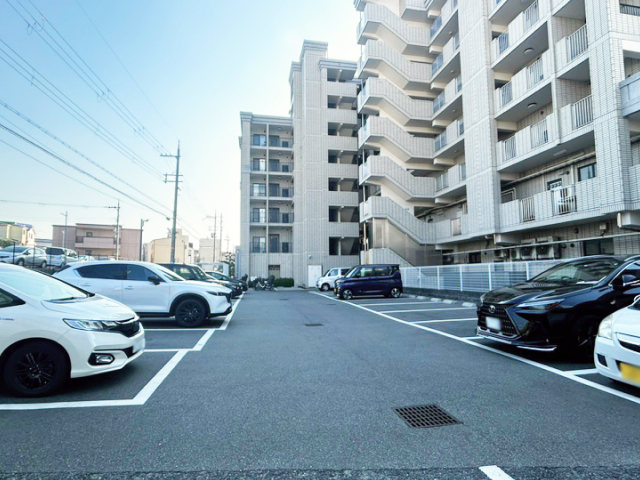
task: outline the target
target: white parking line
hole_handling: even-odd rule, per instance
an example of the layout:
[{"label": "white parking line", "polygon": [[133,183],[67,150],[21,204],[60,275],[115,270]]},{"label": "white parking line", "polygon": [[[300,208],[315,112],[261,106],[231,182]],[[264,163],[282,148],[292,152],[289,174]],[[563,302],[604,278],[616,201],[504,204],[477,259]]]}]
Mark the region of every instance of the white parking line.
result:
[{"label": "white parking line", "polygon": [[486,476],[492,480],[515,480],[501,469],[496,466],[485,466],[479,468]]},{"label": "white parking line", "polygon": [[[431,320],[425,321],[415,321],[409,322],[413,324],[443,323],[450,322],[477,321],[477,318],[473,317],[475,318],[454,319]],[[482,337],[478,337],[476,338],[480,338]]]},{"label": "white parking line", "polygon": [[441,311],[445,311],[466,310],[470,310],[470,308],[456,307],[452,308],[444,308],[426,309],[404,310],[382,311],[378,312],[381,313],[406,313],[418,312]]},{"label": "white parking line", "polygon": [[475,336],[473,337],[463,337],[464,340],[476,340],[484,338],[479,336]]},{"label": "white parking line", "polygon": [[424,304],[441,303],[439,302],[428,301],[412,302],[400,302],[398,303],[390,301],[389,302],[383,303],[364,304],[360,304],[358,305],[365,306],[376,306],[397,305],[411,305]]},{"label": "white parking line", "polygon": [[566,373],[574,375],[586,375],[598,373],[598,370],[595,368],[591,369],[587,369],[579,370],[567,371]]},{"label": "white parking line", "polygon": [[218,328],[210,329],[146,329],[146,331],[169,331],[173,330],[190,331],[206,331],[194,348],[188,349],[147,349],[144,353],[175,352],[175,354],[164,366],[143,388],[133,399],[115,400],[83,401],[19,404],[0,404],[0,411],[14,411],[43,410],[73,408],[116,407],[129,406],[141,406],[145,404],[157,389],[166,379],[172,371],[184,357],[188,352],[201,351],[213,334],[215,330],[226,330],[243,296],[242,294],[234,304],[231,312],[226,318],[222,326]]},{"label": "white parking line", "polygon": [[335,301],[358,308],[399,323],[421,329],[431,333],[449,338],[511,359],[538,368],[595,389],[629,401],[640,405],[640,398],[599,384],[576,375],[521,357],[511,353],[499,350],[471,340],[421,325],[417,324],[394,317],[383,312],[379,312],[347,301],[341,301],[335,300]]}]

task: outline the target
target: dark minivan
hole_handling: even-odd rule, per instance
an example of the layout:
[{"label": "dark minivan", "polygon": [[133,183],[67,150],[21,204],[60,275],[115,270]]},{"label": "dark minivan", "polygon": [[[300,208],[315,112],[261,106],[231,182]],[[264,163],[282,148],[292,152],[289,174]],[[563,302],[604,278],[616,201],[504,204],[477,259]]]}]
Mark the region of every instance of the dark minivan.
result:
[{"label": "dark minivan", "polygon": [[392,265],[385,264],[381,265],[367,265],[357,266],[353,268],[342,278],[336,280],[335,295],[344,300],[349,300],[355,296],[382,295],[389,297],[397,298],[401,296],[403,291],[403,287],[399,265]]},{"label": "dark minivan", "polygon": [[523,283],[491,291],[481,297],[478,312],[477,334],[481,336],[496,341],[531,350],[551,352],[559,348],[567,350],[578,356],[585,358],[592,356],[599,324],[607,316],[617,310],[629,306],[640,293],[640,258],[636,256],[627,258],[608,256],[594,256],[564,262]]}]

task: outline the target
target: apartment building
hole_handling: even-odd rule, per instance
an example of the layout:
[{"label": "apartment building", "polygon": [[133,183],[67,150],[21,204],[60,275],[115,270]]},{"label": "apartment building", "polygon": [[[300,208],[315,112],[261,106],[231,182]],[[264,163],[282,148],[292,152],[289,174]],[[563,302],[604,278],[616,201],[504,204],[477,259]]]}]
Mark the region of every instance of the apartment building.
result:
[{"label": "apartment building", "polygon": [[565,258],[601,253],[640,253],[640,191],[640,0],[354,0],[355,8],[362,13],[356,36],[363,49],[355,76],[364,82],[356,104],[363,123],[357,137],[362,156],[358,179],[364,193],[359,215],[364,227],[363,263],[392,262],[415,265]]},{"label": "apartment building", "polygon": [[355,81],[356,63],[327,58],[327,43],[304,41],[299,61],[292,62],[289,79],[291,94],[290,117],[281,117],[241,113],[241,244],[237,258],[237,275],[292,277],[297,285],[314,285],[316,279],[326,270],[339,266],[350,266],[359,263],[358,174],[358,155],[357,134],[359,127],[356,104],[359,82]]},{"label": "apartment building", "polygon": [[[184,264],[192,264],[197,262],[197,252],[194,248],[194,244],[189,241],[188,235],[184,234],[182,229],[176,228],[175,253],[175,263]],[[152,240],[149,244],[149,261],[153,263],[171,263],[171,247],[172,243],[171,230],[169,230],[168,237]]]},{"label": "apartment building", "polygon": [[80,255],[92,256],[98,259],[116,258],[124,260],[140,260],[141,242],[141,229],[131,229],[118,226],[120,234],[116,235],[116,225],[94,224],[78,224],[72,225],[53,225],[53,246],[58,246],[74,250]]}]

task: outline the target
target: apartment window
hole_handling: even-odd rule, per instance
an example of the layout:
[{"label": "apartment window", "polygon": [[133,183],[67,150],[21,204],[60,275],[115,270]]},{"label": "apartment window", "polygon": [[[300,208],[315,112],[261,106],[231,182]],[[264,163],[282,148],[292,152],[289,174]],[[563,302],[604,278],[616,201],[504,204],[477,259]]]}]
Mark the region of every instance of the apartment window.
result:
[{"label": "apartment window", "polygon": [[262,183],[256,183],[252,184],[252,196],[257,197],[265,197],[266,195],[266,184]]},{"label": "apartment window", "polygon": [[93,237],[93,232],[86,232],[85,236],[88,237]]},{"label": "apartment window", "polygon": [[266,171],[266,159],[262,158],[254,158],[252,161],[252,170],[262,172]]},{"label": "apartment window", "polygon": [[252,247],[251,252],[254,253],[266,253],[266,237],[262,236],[254,236],[252,239]]},{"label": "apartment window", "polygon": [[85,250],[85,255],[90,256],[92,255],[92,250]]},{"label": "apartment window", "polygon": [[280,195],[280,186],[277,184],[269,184],[269,196],[274,197],[279,197]]},{"label": "apartment window", "polygon": [[279,147],[280,145],[280,138],[279,136],[271,135],[269,137],[269,146],[274,147]]},{"label": "apartment window", "polygon": [[291,148],[290,145],[290,141],[286,140],[288,141],[283,140],[282,143],[282,147],[285,148]]},{"label": "apartment window", "polygon": [[337,164],[338,162],[338,156],[336,155],[329,155],[328,160],[329,163],[333,164]]},{"label": "apartment window", "polygon": [[583,250],[585,256],[600,255],[614,255],[614,243],[613,239],[600,239],[598,240],[592,240],[583,242]]},{"label": "apartment window", "polygon": [[550,181],[547,183],[547,190],[549,190],[549,191],[557,189],[562,188],[562,180],[560,179],[556,180]]},{"label": "apartment window", "polygon": [[596,164],[595,163],[582,167],[578,168],[578,181],[580,182],[597,177],[597,171]]},{"label": "apartment window", "polygon": [[254,134],[253,137],[253,145],[256,146],[266,146],[266,135],[262,134]]},{"label": "apartment window", "polygon": [[264,208],[253,208],[252,216],[251,221],[254,223],[266,223],[266,209]]},{"label": "apartment window", "polygon": [[469,263],[472,264],[477,264],[482,263],[482,257],[480,252],[474,252],[469,254]]},{"label": "apartment window", "polygon": [[515,189],[511,189],[506,191],[502,192],[501,201],[503,204],[511,202],[515,200],[516,200],[516,194]]},{"label": "apartment window", "polygon": [[273,235],[273,234],[269,236],[269,252],[274,253],[280,253],[280,236],[277,234]]},{"label": "apartment window", "polygon": [[290,242],[283,242],[281,243],[282,253],[292,253],[291,246]]}]

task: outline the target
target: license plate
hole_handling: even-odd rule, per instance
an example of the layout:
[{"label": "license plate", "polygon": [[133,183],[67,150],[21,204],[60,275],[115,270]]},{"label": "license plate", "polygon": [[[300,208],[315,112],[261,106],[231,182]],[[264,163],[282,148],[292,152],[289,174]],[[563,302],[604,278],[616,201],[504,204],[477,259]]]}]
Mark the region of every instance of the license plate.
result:
[{"label": "license plate", "polygon": [[133,353],[135,354],[144,349],[145,347],[145,337],[143,336],[135,340],[133,347]]},{"label": "license plate", "polygon": [[497,318],[493,317],[486,317],[486,327],[492,330],[499,331],[501,330],[501,320]]},{"label": "license plate", "polygon": [[623,363],[620,363],[620,371],[623,379],[633,382],[640,385],[640,368],[635,366]]}]

